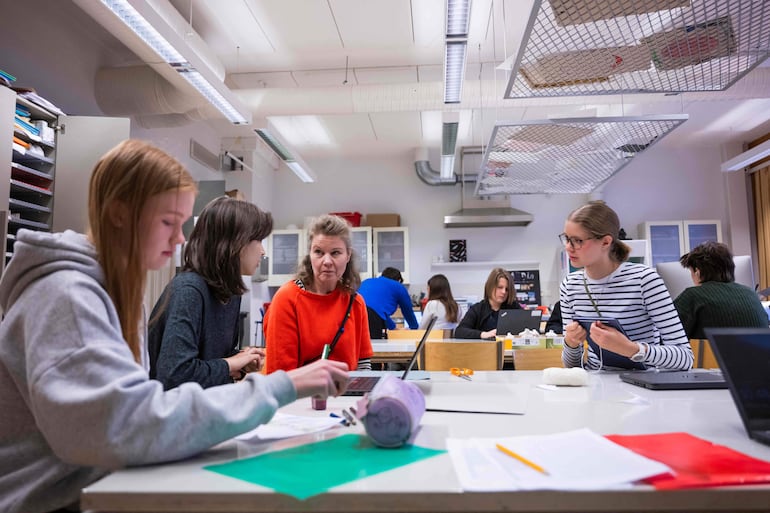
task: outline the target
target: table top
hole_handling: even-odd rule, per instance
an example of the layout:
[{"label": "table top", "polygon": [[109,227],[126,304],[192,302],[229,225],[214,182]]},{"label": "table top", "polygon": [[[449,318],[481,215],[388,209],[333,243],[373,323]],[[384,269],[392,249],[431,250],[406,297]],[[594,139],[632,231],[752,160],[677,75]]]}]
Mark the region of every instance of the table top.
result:
[{"label": "table top", "polygon": [[[84,489],[81,508],[96,511],[187,511],[316,511],[369,512],[402,511],[422,512],[487,511],[770,511],[770,486],[745,486],[658,492],[645,485],[623,490],[588,492],[564,492],[540,491],[480,493],[463,493],[448,453],[339,486],[326,493],[301,501],[266,488],[203,470],[202,466],[250,456],[268,449],[289,447],[342,434],[363,432],[359,425],[271,443],[226,442],[197,457],[181,462],[120,470]],[[431,380],[419,384],[426,395],[455,389],[459,400],[473,400],[474,388],[488,392],[493,384],[527,406],[525,415],[508,415],[425,412],[415,444],[443,449],[446,437],[467,438],[556,433],[586,427],[600,434],[630,434],[686,432],[770,462],[770,448],[748,438],[728,390],[652,391],[621,382],[616,372],[590,373],[588,387],[540,389],[542,371],[477,372],[470,383],[444,372],[431,373]],[[327,411],[312,411],[310,398],[295,402],[280,411],[297,415],[324,416],[354,404],[356,397],[329,398]]]}]

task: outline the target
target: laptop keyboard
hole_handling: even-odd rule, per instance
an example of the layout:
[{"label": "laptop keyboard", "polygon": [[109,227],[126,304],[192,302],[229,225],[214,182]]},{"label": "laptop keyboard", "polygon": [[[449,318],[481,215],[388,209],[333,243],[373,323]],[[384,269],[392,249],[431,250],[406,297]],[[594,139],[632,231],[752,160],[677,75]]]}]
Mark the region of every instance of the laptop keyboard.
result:
[{"label": "laptop keyboard", "polygon": [[347,393],[356,392],[356,391],[365,392],[371,391],[376,384],[380,378],[379,376],[359,376],[350,379],[348,383],[347,389]]}]

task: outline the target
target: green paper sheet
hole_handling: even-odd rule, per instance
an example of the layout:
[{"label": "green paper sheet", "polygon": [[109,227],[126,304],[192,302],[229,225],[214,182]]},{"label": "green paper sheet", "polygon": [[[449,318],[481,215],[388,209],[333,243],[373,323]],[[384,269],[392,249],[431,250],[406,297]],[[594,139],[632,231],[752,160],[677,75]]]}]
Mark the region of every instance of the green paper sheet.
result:
[{"label": "green paper sheet", "polygon": [[[301,500],[322,493],[335,486],[383,472],[446,452],[412,445],[406,445],[396,449],[376,447],[365,435],[348,434],[331,439],[221,464],[206,466],[204,469],[248,482],[271,488],[279,492],[293,496]],[[319,472],[321,462],[325,469],[335,469],[335,472]]]}]

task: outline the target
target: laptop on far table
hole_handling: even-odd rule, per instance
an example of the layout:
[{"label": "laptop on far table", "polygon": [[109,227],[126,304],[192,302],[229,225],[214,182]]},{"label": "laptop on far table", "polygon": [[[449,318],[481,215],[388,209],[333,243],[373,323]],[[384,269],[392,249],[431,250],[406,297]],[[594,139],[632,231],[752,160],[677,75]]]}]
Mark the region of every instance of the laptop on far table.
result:
[{"label": "laptop on far table", "polygon": [[653,390],[686,390],[709,389],[723,389],[727,388],[726,382],[721,372],[715,371],[666,371],[648,370],[650,371],[622,372],[619,379],[627,383]]},{"label": "laptop on far table", "polygon": [[770,329],[759,328],[706,328],[705,332],[708,338],[714,354],[725,377],[731,394],[749,437],[763,444],[770,445]]},{"label": "laptop on far table", "polygon": [[517,335],[526,329],[532,329],[539,332],[542,315],[542,310],[512,309],[510,310],[501,310],[498,312],[497,333],[498,336],[504,336],[508,334]]},{"label": "laptop on far table", "polygon": [[[361,396],[371,391],[383,375],[401,373],[401,371],[353,371],[349,373],[350,378],[344,396]],[[410,374],[412,368],[415,364],[420,353],[437,319],[433,314],[427,325],[424,334],[416,345],[415,349],[406,368],[401,375],[399,379],[406,380],[409,375],[414,379],[429,379],[429,374],[425,371],[417,371]]]}]

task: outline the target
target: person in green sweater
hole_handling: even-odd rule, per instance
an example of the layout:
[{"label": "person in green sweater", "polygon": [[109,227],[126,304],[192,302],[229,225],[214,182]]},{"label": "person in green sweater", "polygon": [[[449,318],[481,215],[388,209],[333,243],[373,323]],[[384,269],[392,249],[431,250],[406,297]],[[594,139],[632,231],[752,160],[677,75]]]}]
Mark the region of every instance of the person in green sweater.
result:
[{"label": "person in green sweater", "polygon": [[724,244],[710,241],[701,244],[680,258],[681,265],[690,270],[694,286],[686,289],[673,301],[689,339],[701,339],[706,337],[703,329],[710,327],[768,327],[768,316],[756,293],[748,287],[735,282],[733,257],[728,247]]}]

